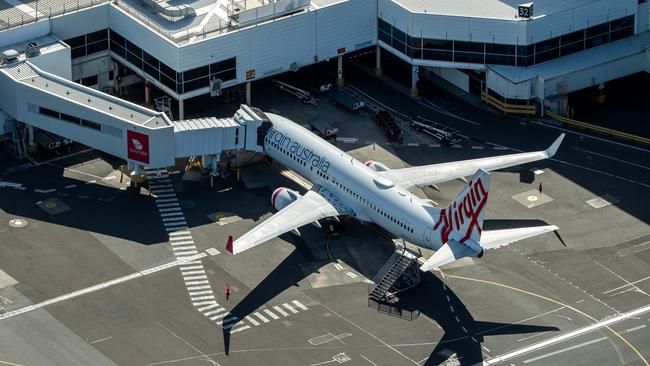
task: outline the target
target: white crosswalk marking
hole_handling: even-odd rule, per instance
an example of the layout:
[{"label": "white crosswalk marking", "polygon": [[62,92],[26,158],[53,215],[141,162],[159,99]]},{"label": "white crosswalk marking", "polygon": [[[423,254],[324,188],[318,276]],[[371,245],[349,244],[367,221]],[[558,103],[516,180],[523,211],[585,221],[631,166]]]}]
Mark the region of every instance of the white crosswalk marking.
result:
[{"label": "white crosswalk marking", "polygon": [[252,315],[254,315],[262,321],[262,322],[267,323],[269,322],[269,319],[265,317],[261,314],[258,312],[257,312]]},{"label": "white crosswalk marking", "polygon": [[185,226],[186,228],[187,223],[184,218],[181,220],[170,222],[163,222],[163,225],[167,228],[181,226]]},{"label": "white crosswalk marking", "polygon": [[264,309],[263,311],[268,315],[275,320],[276,320],[280,318],[268,309]]},{"label": "white crosswalk marking", "polygon": [[[201,307],[197,309],[199,312],[203,312],[206,310],[212,309],[213,308],[221,306],[215,301],[210,304],[206,306]],[[205,315],[208,315],[206,312]]]},{"label": "white crosswalk marking", "polygon": [[187,287],[187,290],[190,291],[195,291],[200,290],[211,289],[211,286],[207,285],[202,285],[204,286],[199,286]]},{"label": "white crosswalk marking", "polygon": [[231,329],[237,326],[245,326],[245,323],[242,321],[240,321],[236,323],[231,323],[224,326],[223,325],[223,329]]},{"label": "white crosswalk marking", "polygon": [[184,276],[200,274],[205,274],[205,272],[202,268],[201,270],[196,270],[184,272],[182,272],[183,277]]},{"label": "white crosswalk marking", "polygon": [[175,208],[165,208],[159,209],[159,212],[164,212],[162,213],[171,212],[177,212],[181,211],[181,209],[177,207]]},{"label": "white crosswalk marking", "polygon": [[222,318],[229,314],[229,313],[225,311],[221,313],[214,316],[211,316],[210,319],[214,321],[215,320]]},{"label": "white crosswalk marking", "polygon": [[252,328],[251,327],[247,325],[244,325],[244,326],[236,328],[237,329],[233,329],[229,332],[231,333],[235,333],[248,329]]},{"label": "white crosswalk marking", "polygon": [[237,321],[238,319],[237,317],[233,316],[232,316],[228,318],[225,318],[222,320],[215,322],[218,325],[220,325],[232,323]]},{"label": "white crosswalk marking", "polygon": [[304,305],[298,301],[297,300],[293,300],[292,303],[298,307],[303,310],[308,310],[308,308]]},{"label": "white crosswalk marking", "polygon": [[157,203],[157,206],[160,208],[177,207],[179,207],[180,206],[178,202],[173,202],[169,203]]},{"label": "white crosswalk marking", "polygon": [[288,303],[285,303],[281,305],[283,306],[290,311],[295,314],[296,313],[298,313],[298,311],[290,305]]},{"label": "white crosswalk marking", "polygon": [[214,301],[214,295],[210,295],[206,296],[203,296],[191,297],[191,300],[194,301],[212,300]]},{"label": "white crosswalk marking", "polygon": [[222,308],[218,308],[218,309],[205,312],[204,315],[208,317],[214,314],[221,313],[219,312],[223,312],[227,309],[220,307]]},{"label": "white crosswalk marking", "polygon": [[163,217],[162,220],[163,222],[180,221],[185,221],[185,220],[184,216],[172,216],[168,217]]},{"label": "white crosswalk marking", "polygon": [[200,285],[205,284],[209,284],[209,281],[205,280],[197,281],[188,281],[186,280],[185,282],[187,286]]},{"label": "white crosswalk marking", "polygon": [[159,195],[155,195],[159,198],[165,198],[176,197],[176,194],[157,194]]},{"label": "white crosswalk marking", "polygon": [[156,202],[159,203],[176,202],[178,202],[178,199],[176,198],[165,198],[161,199],[156,199]]},{"label": "white crosswalk marking", "polygon": [[186,282],[187,281],[192,280],[196,280],[207,279],[207,276],[205,275],[199,275],[195,276],[189,276],[185,277]]},{"label": "white crosswalk marking", "polygon": [[184,241],[172,241],[172,245],[177,245],[190,244],[194,244],[194,241],[192,240],[188,240]]},{"label": "white crosswalk marking", "polygon": [[283,316],[286,317],[290,315],[278,306],[273,306],[274,311],[275,310]]},{"label": "white crosswalk marking", "polygon": [[195,249],[196,247],[196,246],[192,244],[190,245],[186,245],[172,246],[172,249],[175,251],[182,250]]},{"label": "white crosswalk marking", "polygon": [[203,290],[201,291],[189,292],[189,295],[193,297],[193,296],[204,295],[214,294],[212,290]]},{"label": "white crosswalk marking", "polygon": [[246,316],[245,319],[249,321],[249,322],[255,326],[259,326],[261,324],[258,322],[250,316]]},{"label": "white crosswalk marking", "polygon": [[198,251],[196,250],[178,250],[180,251],[175,251],[176,256],[179,257],[190,256],[198,253]]},{"label": "white crosswalk marking", "polygon": [[215,303],[214,299],[213,301],[207,301],[193,302],[193,306],[196,307],[198,307],[208,305]]},{"label": "white crosswalk marking", "polygon": [[181,271],[192,270],[201,269],[205,268],[201,265],[192,265],[190,266],[184,266],[180,267],[181,269]]},{"label": "white crosswalk marking", "polygon": [[169,235],[171,236],[188,235],[192,234],[188,231],[180,231],[172,234]]}]

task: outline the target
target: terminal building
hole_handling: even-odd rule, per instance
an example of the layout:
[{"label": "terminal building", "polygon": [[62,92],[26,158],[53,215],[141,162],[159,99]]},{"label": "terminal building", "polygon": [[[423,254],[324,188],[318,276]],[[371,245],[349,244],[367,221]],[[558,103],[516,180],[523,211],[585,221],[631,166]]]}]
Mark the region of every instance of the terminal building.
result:
[{"label": "terminal building", "polygon": [[[412,94],[417,96],[419,79],[426,77],[441,78],[467,92],[477,92],[507,101],[535,105],[541,114],[545,109],[565,113],[568,93],[642,71],[650,71],[649,3],[644,0],[540,0],[526,3],[515,0],[206,0],[183,1],[147,0],[0,0],[0,31],[0,49],[3,53],[0,81],[4,96],[0,101],[0,116],[56,133],[105,151],[127,150],[127,130],[151,135],[150,141],[166,144],[174,140],[161,131],[174,131],[175,120],[185,120],[185,100],[203,95],[236,95],[249,104],[252,82],[321,62],[337,63],[337,84],[344,84],[344,60],[351,55],[369,51],[375,52],[374,66],[378,74],[395,72],[384,67],[385,59],[396,60]],[[172,100],[164,114],[115,98],[127,85],[144,81],[146,105],[153,106],[151,88],[156,88]],[[172,156],[152,157],[149,165],[165,166]],[[0,133],[15,134],[10,123]],[[84,118],[84,111],[92,110],[94,120]],[[65,127],[59,122],[72,118],[74,122]],[[27,133],[28,145],[33,142],[31,129]],[[212,123],[217,128],[234,124]]]}]

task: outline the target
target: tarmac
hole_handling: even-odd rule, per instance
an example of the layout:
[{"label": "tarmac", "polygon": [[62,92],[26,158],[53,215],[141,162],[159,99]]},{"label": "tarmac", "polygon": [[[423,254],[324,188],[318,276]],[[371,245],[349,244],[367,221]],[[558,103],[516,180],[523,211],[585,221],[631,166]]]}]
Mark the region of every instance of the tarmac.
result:
[{"label": "tarmac", "polygon": [[[343,218],[345,229],[334,239],[313,225],[301,228],[301,238],[289,233],[235,257],[224,251],[227,235],[240,236],[273,213],[269,195],[279,185],[302,189],[267,162],[243,168],[240,181],[218,179],[212,188],[205,182],[181,182],[182,165],[159,175],[150,172],[151,189],[130,190],[117,169],[119,161],[91,150],[55,156],[37,156],[28,164],[1,155],[0,226],[0,364],[17,365],[415,365],[472,365],[477,363],[519,365],[575,364],[646,365],[650,357],[650,266],[650,212],[645,201],[650,185],[647,151],[570,132],[555,159],[492,173],[485,230],[544,223],[560,226],[559,236],[548,234],[488,252],[480,259],[468,259],[422,276],[421,285],[400,296],[400,309],[420,316],[411,321],[380,313],[368,305],[369,282],[394,251],[393,244],[372,226]],[[304,125],[314,117],[325,118],[340,129],[337,145],[362,161],[371,158],[394,168],[534,150],[548,146],[560,132],[530,121],[524,124],[463,106],[442,94],[434,109],[380,86],[375,79],[358,76],[347,81],[388,107],[452,124],[466,135],[459,147],[434,146],[408,133],[402,146],[387,145],[384,134],[367,113],[352,114],[322,100],[318,106],[304,105],[266,84],[255,85],[253,96],[263,110],[276,111]],[[464,185],[460,181],[441,183],[439,192],[428,188],[417,193],[444,207]],[[460,121],[457,117],[475,121],[478,125]],[[225,287],[233,289],[227,300]]]}]

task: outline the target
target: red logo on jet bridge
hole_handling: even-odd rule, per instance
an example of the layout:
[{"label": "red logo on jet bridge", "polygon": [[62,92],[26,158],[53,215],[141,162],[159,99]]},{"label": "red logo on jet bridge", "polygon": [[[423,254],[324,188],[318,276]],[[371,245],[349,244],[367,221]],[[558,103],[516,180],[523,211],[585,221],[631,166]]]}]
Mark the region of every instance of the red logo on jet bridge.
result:
[{"label": "red logo on jet bridge", "polygon": [[150,162],[149,155],[149,136],[135,131],[127,130],[127,139],[128,153],[127,155],[128,159],[133,160],[147,164]]}]

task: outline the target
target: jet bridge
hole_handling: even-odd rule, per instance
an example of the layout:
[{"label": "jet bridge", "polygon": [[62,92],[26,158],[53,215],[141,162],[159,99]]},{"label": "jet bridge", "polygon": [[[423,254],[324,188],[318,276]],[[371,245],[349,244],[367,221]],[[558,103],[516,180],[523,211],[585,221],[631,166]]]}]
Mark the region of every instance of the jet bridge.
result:
[{"label": "jet bridge", "polygon": [[175,164],[175,159],[189,156],[218,157],[224,150],[249,150],[261,152],[263,147],[258,144],[257,131],[266,117],[260,112],[243,105],[232,118],[219,119],[213,118],[172,122],[164,113],[155,111],[81,85],[44,71],[28,61],[17,61],[9,64],[0,65],[0,86],[3,96],[0,100],[0,109],[18,121],[11,126],[22,123],[28,126],[27,139],[33,140],[33,127],[53,133],[126,160],[132,169],[169,167]]}]

